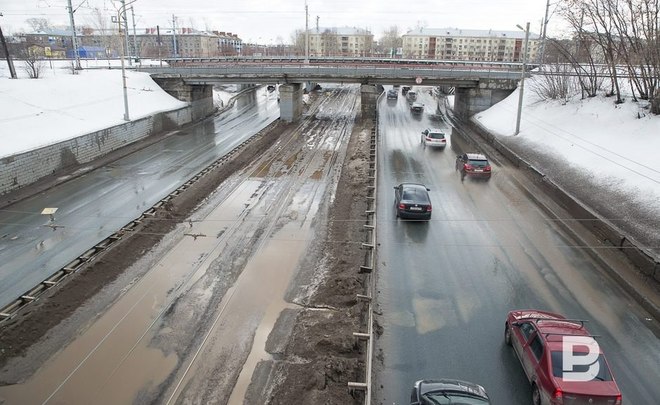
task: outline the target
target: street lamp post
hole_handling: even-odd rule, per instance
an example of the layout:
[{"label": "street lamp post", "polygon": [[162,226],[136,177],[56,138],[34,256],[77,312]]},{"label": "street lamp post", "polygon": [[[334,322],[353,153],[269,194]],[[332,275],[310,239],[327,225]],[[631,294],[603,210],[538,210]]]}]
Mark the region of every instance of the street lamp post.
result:
[{"label": "street lamp post", "polygon": [[528,44],[530,23],[528,21],[524,30],[519,24],[517,27],[525,32],[525,36],[523,54],[523,60],[521,72],[521,77],[520,84],[518,105],[516,123],[515,135],[518,135],[520,130],[520,126],[522,107],[524,87],[525,75],[526,71],[527,55]]},{"label": "street lamp post", "polygon": [[126,121],[130,121],[128,101],[127,90],[126,75],[124,59],[125,48],[124,37],[127,33],[125,31],[122,26],[122,14],[125,16],[127,6],[135,2],[136,0],[131,1],[126,3],[122,0],[122,4],[118,10],[117,21],[120,33],[121,51],[120,57],[122,74],[123,95],[124,105],[124,115],[123,119]]}]

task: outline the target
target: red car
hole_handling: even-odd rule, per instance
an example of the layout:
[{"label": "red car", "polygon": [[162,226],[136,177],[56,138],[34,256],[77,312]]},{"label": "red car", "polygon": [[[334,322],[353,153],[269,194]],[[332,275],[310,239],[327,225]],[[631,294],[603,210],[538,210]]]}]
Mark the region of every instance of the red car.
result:
[{"label": "red car", "polygon": [[458,155],[456,160],[455,169],[460,172],[462,181],[467,176],[489,180],[492,173],[492,168],[487,158],[483,154],[477,153],[465,153],[462,155]]},{"label": "red car", "polygon": [[506,344],[512,346],[532,386],[532,404],[539,405],[587,404],[594,405],[622,405],[622,396],[603,353],[593,336],[585,328],[584,321],[567,319],[559,314],[538,310],[516,310],[508,313],[505,325],[504,339]]}]

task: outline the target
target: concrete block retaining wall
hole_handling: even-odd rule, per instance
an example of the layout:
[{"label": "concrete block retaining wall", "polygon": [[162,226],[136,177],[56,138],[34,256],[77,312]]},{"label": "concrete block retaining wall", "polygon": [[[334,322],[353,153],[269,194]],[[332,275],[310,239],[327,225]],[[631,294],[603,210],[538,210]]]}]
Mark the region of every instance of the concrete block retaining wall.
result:
[{"label": "concrete block retaining wall", "polygon": [[638,243],[630,236],[625,234],[619,229],[593,212],[577,200],[569,193],[515,153],[505,145],[500,142],[498,138],[490,133],[476,121],[471,121],[472,126],[478,134],[517,167],[528,170],[539,186],[560,205],[576,218],[589,219],[583,223],[601,240],[607,242],[616,247],[643,273],[653,277],[656,281],[660,281],[660,259],[647,250],[640,248]]},{"label": "concrete block retaining wall", "polygon": [[159,113],[152,116],[139,119],[48,146],[35,150],[11,156],[0,158],[0,195],[4,195],[36,182],[47,176],[64,172],[76,166],[88,163],[118,149],[162,131],[170,130],[191,122],[193,118],[193,114],[197,109],[197,115],[202,115],[207,111],[200,111],[204,108],[194,104],[180,109]]}]

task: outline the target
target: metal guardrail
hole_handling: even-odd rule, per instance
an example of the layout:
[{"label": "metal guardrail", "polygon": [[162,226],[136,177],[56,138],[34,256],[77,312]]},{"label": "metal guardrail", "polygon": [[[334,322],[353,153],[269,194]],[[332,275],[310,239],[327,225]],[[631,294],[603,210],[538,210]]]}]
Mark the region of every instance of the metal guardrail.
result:
[{"label": "metal guardrail", "polygon": [[[378,139],[377,134],[378,122],[377,111],[370,137],[369,165],[368,176],[372,183],[368,186],[366,220],[364,227],[366,231],[365,241],[361,246],[367,250],[365,255],[364,262],[360,267],[358,273],[367,273],[369,278],[367,295],[358,295],[357,299],[368,303],[368,330],[366,333],[354,332],[353,335],[356,339],[366,341],[366,348],[367,356],[364,382],[348,382],[349,391],[353,391],[357,390],[365,392],[364,405],[371,405],[372,387],[372,369],[374,346],[374,321],[373,317],[374,311],[374,301],[376,289],[374,272],[376,263],[376,207],[377,185],[377,145]],[[382,97],[382,93],[378,99],[379,101]]]},{"label": "metal guardrail", "polygon": [[142,213],[138,218],[132,221],[113,234],[92,247],[28,291],[9,304],[0,309],[0,327],[15,315],[22,309],[36,300],[47,291],[67,278],[70,274],[74,273],[117,242],[135,231],[143,221],[155,216],[158,210],[165,206],[167,202],[180,194],[205,175],[222,165],[255,139],[255,137],[251,137],[237,146],[225,155],[219,158],[196,174],[183,184]]}]

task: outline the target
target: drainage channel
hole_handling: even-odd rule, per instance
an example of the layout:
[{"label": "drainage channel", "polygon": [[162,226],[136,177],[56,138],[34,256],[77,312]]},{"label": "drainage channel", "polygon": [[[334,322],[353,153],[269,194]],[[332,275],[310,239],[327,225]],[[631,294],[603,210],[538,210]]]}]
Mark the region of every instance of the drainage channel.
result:
[{"label": "drainage channel", "polygon": [[253,136],[210,164],[165,197],[143,212],[140,216],[89,249],[44,280],[23,294],[0,310],[0,327],[16,315],[23,308],[35,301],[47,291],[61,282],[71,274],[76,272],[101,253],[109,248],[125,236],[131,234],[144,220],[154,216],[169,201],[180,194],[207,174],[225,163],[257,138]]}]

